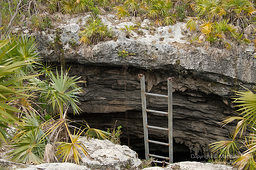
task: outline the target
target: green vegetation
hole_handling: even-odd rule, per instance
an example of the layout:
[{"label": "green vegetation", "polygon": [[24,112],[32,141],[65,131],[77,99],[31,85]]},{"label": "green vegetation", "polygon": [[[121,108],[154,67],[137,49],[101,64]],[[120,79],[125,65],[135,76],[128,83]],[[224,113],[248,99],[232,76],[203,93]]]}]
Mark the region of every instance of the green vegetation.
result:
[{"label": "green vegetation", "polygon": [[13,112],[20,112],[16,108],[12,107],[7,104],[7,101],[11,101],[14,96],[18,99],[18,98],[22,98],[25,94],[23,93],[29,90],[29,89],[22,88],[19,84],[25,79],[30,78],[25,76],[21,77],[15,76],[18,71],[26,66],[27,66],[26,61],[19,61],[13,62],[16,60],[15,53],[15,47],[18,48],[18,46],[15,46],[13,42],[12,44],[7,38],[6,40],[0,40],[0,79],[1,77],[0,86],[0,112],[1,116],[0,121],[0,141],[8,142],[7,141],[7,135],[6,128],[8,128],[8,125],[14,125],[14,124],[18,120],[13,116]]},{"label": "green vegetation", "polygon": [[120,51],[118,51],[118,56],[121,57],[125,58],[125,57],[129,56],[129,52],[124,50]]},{"label": "green vegetation", "polygon": [[27,114],[20,119],[19,126],[17,127],[18,131],[15,136],[14,136],[12,145],[14,149],[14,150],[9,153],[11,157],[11,160],[29,164],[32,162],[37,163],[43,163],[45,145],[47,144],[47,139],[49,138],[46,138],[42,128],[37,118],[35,113],[31,112]]},{"label": "green vegetation", "polygon": [[[0,35],[8,35],[13,28],[22,26],[26,26],[32,29],[41,31],[52,27],[52,21],[57,20],[60,13],[65,14],[74,14],[86,12],[91,12],[92,19],[88,21],[87,26],[81,33],[81,41],[87,44],[94,44],[98,42],[112,37],[110,32],[97,16],[100,14],[99,6],[103,8],[111,13],[115,13],[118,17],[120,19],[131,16],[133,17],[150,18],[153,22],[155,26],[168,25],[174,24],[177,21],[183,21],[187,19],[187,29],[193,32],[193,36],[191,38],[191,42],[196,43],[201,43],[205,41],[218,48],[224,48],[231,49],[236,46],[244,43],[247,44],[253,42],[255,42],[254,37],[248,37],[248,35],[244,33],[246,28],[255,23],[255,4],[253,0],[229,0],[225,1],[215,0],[178,0],[176,1],[166,0],[96,0],[19,0],[15,1],[0,1],[0,6],[4,7],[0,9],[0,28],[3,27],[0,31]],[[55,18],[48,14],[57,14]],[[126,30],[130,36],[130,31],[128,27]],[[251,31],[255,33],[253,26]]]},{"label": "green vegetation", "polygon": [[237,92],[237,97],[234,102],[238,105],[236,105],[239,116],[230,117],[223,121],[225,125],[236,120],[238,121],[233,133],[228,141],[221,141],[210,144],[210,149],[214,152],[218,153],[221,159],[225,161],[236,159],[233,163],[239,169],[255,169],[256,165],[255,161],[256,145],[255,127],[256,123],[256,95],[255,91],[248,91],[242,92]]},{"label": "green vegetation", "polygon": [[[36,48],[35,39],[31,37],[29,38],[24,36],[16,37],[9,36],[12,38],[0,40],[0,101],[0,142],[10,143],[13,149],[9,154],[11,160],[28,164],[32,163],[37,164],[44,162],[44,156],[46,145],[50,144],[54,146],[57,145],[56,150],[56,154],[60,160],[67,161],[74,160],[78,165],[81,158],[81,154],[88,155],[85,148],[82,143],[78,141],[78,137],[83,134],[89,137],[97,137],[101,139],[107,138],[109,133],[97,129],[91,128],[88,125],[80,128],[75,128],[73,136],[71,133],[71,126],[68,126],[72,121],[67,118],[67,112],[69,107],[72,109],[74,114],[78,114],[81,110],[78,106],[78,96],[81,92],[81,88],[76,85],[80,82],[78,77],[69,77],[67,72],[62,69],[60,70],[56,69],[55,73],[47,67],[41,65]],[[15,128],[15,134],[11,135],[6,132],[9,127]],[[42,76],[43,80],[39,79],[38,76]],[[47,104],[48,108],[43,109]]]},{"label": "green vegetation", "polygon": [[109,128],[107,132],[111,135],[109,135],[109,139],[112,143],[116,144],[120,144],[121,143],[120,139],[120,135],[122,134],[121,130],[122,126],[115,127],[117,126],[115,124],[115,126],[111,131]]},{"label": "green vegetation", "polygon": [[126,57],[130,56],[134,56],[137,54],[133,53],[129,53],[128,51],[124,50],[119,50],[118,52],[118,56],[121,57],[125,58]]},{"label": "green vegetation", "polygon": [[96,18],[96,20],[93,16],[88,22],[88,26],[82,31],[80,33],[81,38],[80,41],[86,44],[96,44],[100,41],[104,41],[103,40],[112,38],[112,33],[108,30],[107,26],[102,23],[100,19],[101,18]]},{"label": "green vegetation", "polygon": [[222,48],[224,47],[230,49],[232,44],[231,40],[235,41],[237,44],[244,43],[250,43],[249,37],[244,37],[243,34],[238,31],[239,29],[243,30],[252,23],[254,22],[254,18],[256,18],[252,15],[256,12],[254,4],[249,0],[231,0],[227,1],[209,0],[198,0],[193,3],[191,3],[193,11],[195,12],[196,16],[191,18],[187,23],[187,28],[193,31],[199,31],[199,35],[201,34],[205,36],[205,40],[211,42],[212,46],[214,44]]},{"label": "green vegetation", "polygon": [[174,11],[172,8],[172,4],[171,0],[127,0],[121,5],[113,8],[117,11],[118,18],[122,18],[128,16],[146,16],[154,20],[155,25],[166,25],[175,24]]},{"label": "green vegetation", "polygon": [[128,38],[129,38],[131,34],[132,31],[135,30],[135,27],[131,25],[132,26],[125,25],[124,28],[121,28],[119,29],[125,31],[127,39]]},{"label": "green vegetation", "polygon": [[68,13],[72,14],[77,13],[88,11],[91,11],[97,14],[99,13],[99,12],[98,8],[95,8],[94,5],[94,1],[92,0],[47,0],[46,4],[47,3],[48,4],[47,6],[51,13],[57,12]]},{"label": "green vegetation", "polygon": [[[62,65],[61,69],[52,70],[41,64],[36,49],[35,38],[22,36],[11,36],[11,31],[18,28],[26,27],[36,31],[44,31],[53,27],[53,21],[58,19],[57,14],[68,14],[72,15],[89,11],[91,16],[84,29],[80,33],[82,43],[90,45],[113,38],[112,32],[102,22],[99,16],[100,12],[99,7],[117,15],[120,20],[126,17],[135,17],[148,18],[153,21],[147,30],[155,32],[154,26],[172,25],[177,21],[183,21],[187,19],[186,26],[193,34],[190,41],[199,43],[208,42],[213,46],[220,48],[232,49],[235,45],[246,44],[256,42],[255,38],[245,34],[245,30],[251,26],[255,37],[254,25],[256,20],[255,15],[255,1],[249,0],[179,0],[175,1],[167,0],[40,0],[12,0],[7,1],[0,1],[0,117],[0,142],[10,143],[14,150],[9,154],[12,160],[29,164],[33,162],[37,164],[43,162],[46,144],[56,145],[56,154],[60,160],[65,161],[74,160],[78,165],[82,154],[88,155],[86,149],[77,137],[84,134],[88,137],[96,137],[103,139],[110,135],[110,140],[115,143],[120,143],[121,125],[111,131],[107,132],[92,128],[88,124],[84,127],[73,129],[69,128],[72,121],[67,118],[67,110],[71,108],[74,114],[78,114],[81,110],[78,106],[78,97],[81,92],[81,87],[78,87],[79,77],[70,77],[64,69],[64,55],[63,46],[60,41],[60,30],[56,29],[56,35],[52,46]],[[211,149],[227,159],[232,159],[233,154],[238,156],[233,163],[240,169],[255,169],[255,148],[256,98],[255,91],[248,91],[244,92],[237,92],[238,96],[235,100],[240,116],[227,118],[223,123],[227,124],[238,119],[237,125],[229,141],[216,142],[210,145]],[[135,27],[126,25],[123,29],[129,38],[134,29],[138,34],[139,22]],[[123,58],[136,55],[125,50],[118,50],[118,56]],[[9,135],[6,130],[11,127],[15,127],[16,131],[14,136]],[[72,38],[69,43],[73,47],[77,46]],[[175,64],[181,64],[178,59]],[[158,56],[153,56],[154,60]],[[43,80],[39,79],[40,75]]]}]

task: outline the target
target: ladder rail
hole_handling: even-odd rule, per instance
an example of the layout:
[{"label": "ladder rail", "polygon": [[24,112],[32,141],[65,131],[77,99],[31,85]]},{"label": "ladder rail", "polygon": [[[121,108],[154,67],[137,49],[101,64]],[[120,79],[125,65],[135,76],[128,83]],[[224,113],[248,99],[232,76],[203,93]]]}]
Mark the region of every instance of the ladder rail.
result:
[{"label": "ladder rail", "polygon": [[145,153],[145,157],[147,161],[149,158],[149,148],[148,137],[147,122],[146,102],[145,87],[145,78],[140,78],[141,86],[141,92],[142,108],[143,121],[144,137]]},{"label": "ladder rail", "polygon": [[173,106],[172,99],[172,78],[168,78],[168,127],[169,131],[168,132],[169,148],[169,160],[170,158],[169,162],[172,163],[173,163],[173,111],[172,104]]}]

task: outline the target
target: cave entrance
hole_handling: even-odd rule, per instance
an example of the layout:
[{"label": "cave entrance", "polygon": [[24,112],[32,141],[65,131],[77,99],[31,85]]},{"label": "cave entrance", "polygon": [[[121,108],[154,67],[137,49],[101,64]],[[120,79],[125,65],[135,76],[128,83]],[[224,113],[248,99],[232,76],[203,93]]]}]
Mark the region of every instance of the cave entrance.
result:
[{"label": "cave entrance", "polygon": [[[176,143],[174,140],[173,145],[173,162],[190,161],[199,161],[199,162],[203,161],[207,161],[207,159],[200,154],[196,154],[193,152],[191,152],[189,148],[184,144]],[[168,157],[169,155],[168,147],[154,144],[150,144],[150,153],[154,154]],[[139,143],[135,144],[134,142],[130,141],[130,148],[137,152],[140,159],[145,159],[145,153],[144,142],[143,138],[140,142],[142,143]],[[121,143],[125,145],[128,145],[127,138],[123,136],[121,139]],[[143,147],[138,147],[138,145],[142,146]]]},{"label": "cave entrance", "polygon": [[[110,129],[114,127],[122,126],[122,133],[120,137],[121,145],[127,145],[133,150],[137,152],[140,159],[145,159],[145,153],[143,128],[141,111],[131,110],[133,111],[127,111],[127,114],[123,113],[95,113],[91,114],[85,113],[78,115],[73,115],[71,112],[69,115],[70,118],[75,121],[81,123],[86,120],[90,126],[90,127],[99,129],[104,130]],[[207,159],[204,159],[203,154],[198,153],[198,156],[193,152],[191,152],[189,148],[184,144],[177,143],[173,139],[173,154],[174,162],[187,161],[207,161]],[[168,146],[156,145],[152,143],[150,145],[150,153],[154,154],[168,157],[169,152],[168,151]],[[155,140],[159,140],[163,142],[167,142],[167,134],[163,134],[155,132],[150,133],[150,139]],[[149,116],[149,123],[155,123],[156,125],[161,123],[166,125],[167,121],[165,116],[160,116],[156,118],[152,116]]]}]

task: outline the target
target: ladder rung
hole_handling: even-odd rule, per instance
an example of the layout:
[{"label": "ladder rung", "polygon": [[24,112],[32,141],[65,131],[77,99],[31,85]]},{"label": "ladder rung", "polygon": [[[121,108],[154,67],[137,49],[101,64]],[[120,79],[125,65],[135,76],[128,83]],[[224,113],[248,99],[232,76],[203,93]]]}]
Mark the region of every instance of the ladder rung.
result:
[{"label": "ladder rung", "polygon": [[153,126],[147,125],[149,126],[146,127],[150,128],[155,129],[168,131],[170,129],[161,127]]},{"label": "ladder rung", "polygon": [[147,95],[159,97],[163,97],[168,98],[168,95],[157,94],[153,93],[144,93]]},{"label": "ladder rung", "polygon": [[162,145],[170,146],[169,145],[169,143],[166,143],[152,140],[148,140],[148,142],[157,144]]},{"label": "ladder rung", "polygon": [[146,109],[146,112],[156,113],[168,115],[168,112],[158,111],[154,110]]},{"label": "ladder rung", "polygon": [[152,162],[161,163],[170,164],[167,162],[155,160],[152,160],[154,161]]},{"label": "ladder rung", "polygon": [[149,154],[149,156],[162,159],[169,160],[169,158],[167,157],[157,155],[153,154]]}]

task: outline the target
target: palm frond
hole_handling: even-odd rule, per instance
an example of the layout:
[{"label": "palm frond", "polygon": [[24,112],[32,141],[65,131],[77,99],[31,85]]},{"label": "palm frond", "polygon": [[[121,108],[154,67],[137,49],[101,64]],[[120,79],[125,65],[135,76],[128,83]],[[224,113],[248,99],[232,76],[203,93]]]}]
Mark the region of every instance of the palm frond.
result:
[{"label": "palm frond", "polygon": [[99,129],[91,128],[86,122],[87,129],[86,134],[87,138],[95,137],[99,139],[108,139],[108,138],[110,135],[110,133]]},{"label": "palm frond", "polygon": [[[68,129],[68,132],[70,137],[71,143],[67,142],[58,142],[58,144],[61,144],[56,148],[58,149],[56,153],[56,155],[59,155],[62,159],[63,162],[66,162],[70,160],[74,159],[75,163],[78,164],[79,164],[80,159],[82,159],[81,154],[80,156],[79,150],[82,151],[83,154],[87,156],[89,156],[86,150],[86,148],[78,139],[80,136],[84,131],[84,130],[76,132],[74,130],[74,135],[71,135],[69,131]],[[66,126],[67,128],[67,125]]]},{"label": "palm frond", "polygon": [[[215,153],[216,152],[220,153],[219,154],[219,156],[222,156],[222,157],[222,158],[226,159],[230,158],[234,155],[238,153],[239,153],[239,145],[236,140],[232,140],[228,141],[221,141],[215,142],[209,145],[210,150]],[[225,156],[223,157],[223,154]]]}]

